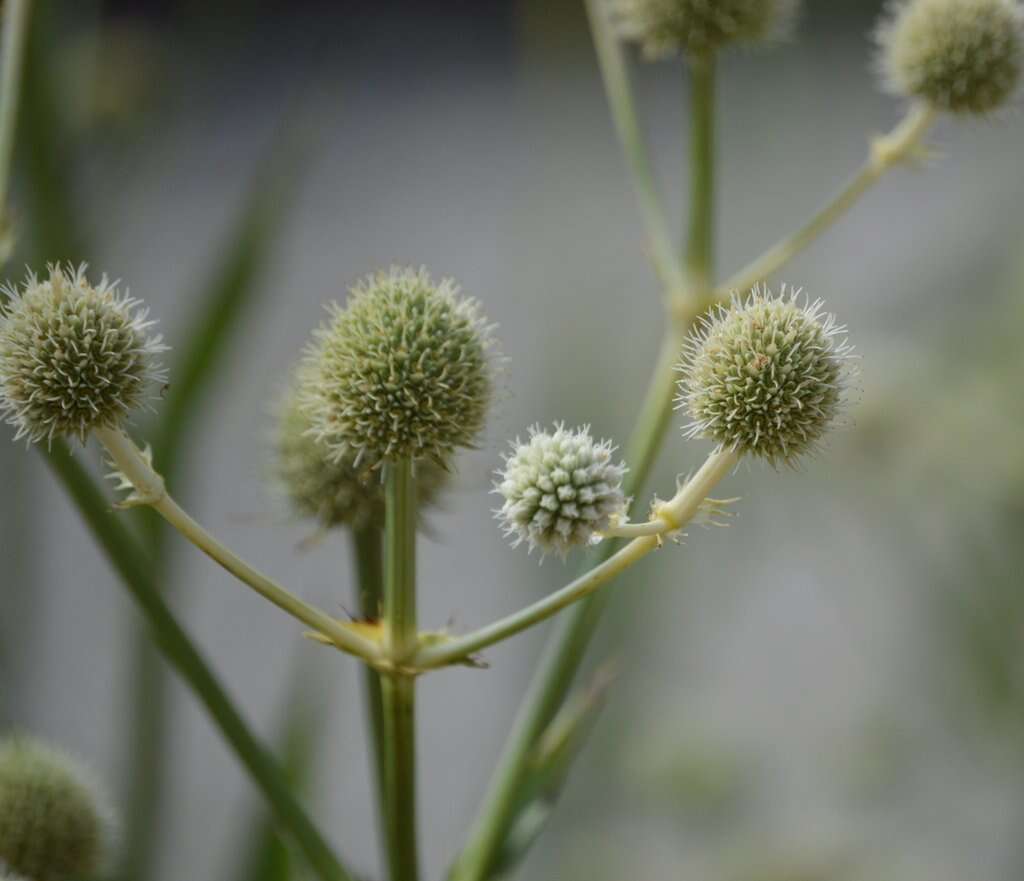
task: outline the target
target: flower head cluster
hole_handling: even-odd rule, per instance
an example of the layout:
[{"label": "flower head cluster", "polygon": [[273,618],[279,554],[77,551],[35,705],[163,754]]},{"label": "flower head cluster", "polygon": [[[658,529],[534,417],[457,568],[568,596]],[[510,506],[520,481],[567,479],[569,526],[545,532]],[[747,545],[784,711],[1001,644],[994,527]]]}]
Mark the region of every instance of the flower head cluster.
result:
[{"label": "flower head cluster", "polygon": [[458,288],[450,279],[434,285],[425,270],[392,268],[366,278],[354,287],[347,308],[333,307],[330,322],[318,330],[304,365],[300,401],[314,434],[338,461],[350,453],[359,459],[431,459],[443,467],[456,448],[471,446],[483,427],[493,386],[490,350],[494,341],[475,301],[458,297]]},{"label": "flower head cluster", "polygon": [[678,402],[692,417],[686,435],[707,437],[723,447],[762,458],[773,464],[792,463],[804,454],[812,451],[834,422],[840,407],[851,350],[844,337],[845,328],[837,325],[833,316],[822,312],[822,301],[802,302],[798,291],[773,296],[767,289],[755,289],[745,301],[735,300],[729,308],[723,307],[702,320],[700,328],[687,343],[679,369],[682,374]]},{"label": "flower head cluster", "polygon": [[[324,529],[346,526],[358,529],[369,524],[384,525],[384,498],[380,472],[375,459],[365,456],[356,464],[357,452],[351,449],[345,451],[340,457],[333,455],[327,446],[311,434],[311,425],[294,394],[289,394],[281,410],[275,440],[275,475],[296,514],[313,519]],[[429,460],[417,466],[416,484],[420,507],[433,503],[449,477],[448,472]]]},{"label": "flower head cluster", "polygon": [[700,55],[715,51],[733,43],[753,43],[771,39],[784,32],[790,24],[799,5],[798,0],[617,0],[616,7],[618,24],[624,37],[639,43],[645,56],[654,59],[681,54]]},{"label": "flower head cluster", "polygon": [[32,881],[67,881],[96,875],[102,866],[109,823],[96,787],[87,773],[68,757],[32,740],[12,739],[0,743],[0,867]]},{"label": "flower head cluster", "polygon": [[165,349],[159,337],[149,333],[153,324],[138,301],[122,295],[104,276],[96,287],[86,279],[84,265],[76,270],[53,265],[44,281],[30,273],[22,289],[4,288],[8,302],[0,307],[0,411],[17,430],[16,438],[26,437],[34,442],[59,436],[74,436],[83,441],[93,428],[115,427],[144,402],[153,385],[166,379],[154,357]]},{"label": "flower head cluster", "polygon": [[1024,66],[1024,13],[1017,0],[899,0],[878,29],[881,67],[888,86],[895,94],[920,99],[940,110],[963,114],[982,114],[997,109],[1012,96]]},{"label": "flower head cluster", "polygon": [[514,536],[514,546],[526,540],[531,551],[538,546],[542,552],[555,552],[564,557],[572,547],[588,544],[595,534],[608,528],[612,517],[623,512],[626,506],[621,484],[626,470],[623,463],[615,464],[612,459],[614,449],[608,441],[597,442],[590,436],[588,427],[571,431],[558,423],[550,433],[537,426],[531,428],[529,440],[524,443],[517,439],[498,474],[495,491],[504,498],[504,504],[495,512],[507,535]]}]

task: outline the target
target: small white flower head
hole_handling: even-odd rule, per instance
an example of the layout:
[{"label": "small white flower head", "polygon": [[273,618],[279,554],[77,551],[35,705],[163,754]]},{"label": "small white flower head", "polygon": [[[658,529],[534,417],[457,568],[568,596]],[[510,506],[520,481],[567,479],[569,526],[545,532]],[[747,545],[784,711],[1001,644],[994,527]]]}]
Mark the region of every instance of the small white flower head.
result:
[{"label": "small white flower head", "polygon": [[16,437],[35,442],[59,436],[75,437],[83,442],[92,429],[119,426],[133,410],[144,404],[154,385],[165,382],[165,375],[154,359],[165,349],[160,336],[151,334],[153,325],[139,301],[122,294],[104,276],[95,287],[86,278],[84,265],[75,270],[52,265],[44,281],[30,273],[21,290],[6,286],[3,291],[8,301],[0,306],[0,412],[17,430]]},{"label": "small white flower head", "polygon": [[586,545],[600,532],[609,528],[612,517],[624,513],[626,506],[621,484],[626,470],[624,463],[613,463],[614,448],[609,441],[596,442],[590,435],[588,427],[568,431],[562,424],[556,424],[551,432],[541,430],[539,426],[531,427],[529,440],[524,443],[517,438],[498,475],[494,491],[504,497],[504,504],[495,513],[516,547],[525,540],[531,550],[539,547],[542,553],[555,552],[564,558],[570,548]]},{"label": "small white flower head", "polygon": [[722,306],[704,318],[683,349],[677,404],[688,411],[692,421],[686,428],[686,437],[707,437],[724,448],[761,457],[773,465],[794,463],[803,455],[813,451],[835,421],[840,409],[853,351],[845,339],[845,327],[837,325],[833,316],[822,311],[822,301],[807,302],[798,290],[774,296],[767,288],[755,288],[744,302],[736,298],[729,307]]},{"label": "small white flower head", "polygon": [[1002,106],[1013,96],[1024,66],[1024,12],[1017,0],[893,0],[889,11],[878,28],[879,62],[888,89],[896,95],[923,100],[937,109],[957,114],[985,114]]},{"label": "small white flower head", "polygon": [[332,307],[330,322],[318,330],[306,357],[299,400],[315,434],[339,460],[350,452],[360,461],[367,456],[374,460],[429,459],[444,467],[457,447],[471,447],[484,425],[493,387],[492,328],[485,323],[475,300],[460,298],[458,286],[450,279],[434,284],[425,269],[394,268],[364,278],[353,288],[346,308]]},{"label": "small white flower head", "polygon": [[90,773],[69,757],[34,740],[14,738],[0,741],[0,868],[33,881],[65,881],[96,876],[103,867],[111,826],[109,809]]},{"label": "small white flower head", "polygon": [[799,7],[799,0],[617,0],[613,6],[613,14],[623,38],[640,43],[644,57],[652,60],[683,54],[694,56],[706,55],[734,43],[757,43],[775,39],[788,30]]},{"label": "small white flower head", "polygon": [[[357,465],[355,450],[348,450],[338,458],[312,433],[310,421],[303,411],[294,392],[288,394],[279,413],[274,441],[274,475],[296,515],[315,520],[323,530],[346,526],[356,529],[372,524],[384,526],[384,495],[381,474],[373,458],[365,455]],[[428,460],[417,465],[416,486],[420,510],[434,503],[451,474]]]}]

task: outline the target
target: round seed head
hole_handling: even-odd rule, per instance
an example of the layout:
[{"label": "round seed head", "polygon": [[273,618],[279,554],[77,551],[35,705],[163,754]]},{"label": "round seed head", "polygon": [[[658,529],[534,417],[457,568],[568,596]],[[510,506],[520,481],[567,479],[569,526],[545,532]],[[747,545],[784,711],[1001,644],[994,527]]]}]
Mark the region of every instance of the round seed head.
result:
[{"label": "round seed head", "polygon": [[997,109],[1010,99],[1019,81],[1024,58],[1024,14],[1017,0],[904,0],[894,4],[878,29],[880,64],[887,86],[894,94],[923,100],[938,109],[959,114],[983,114]]},{"label": "round seed head", "polygon": [[35,741],[19,738],[0,741],[0,867],[32,881],[67,881],[96,875],[102,866],[109,824],[99,796],[89,774],[66,756]]},{"label": "round seed head", "polygon": [[[384,525],[384,497],[380,471],[372,456],[366,456],[356,465],[357,452],[349,448],[339,457],[311,433],[311,424],[293,392],[288,396],[280,412],[275,440],[275,476],[295,513],[301,517],[314,519],[323,530],[346,526],[357,529],[370,524]],[[416,485],[420,508],[435,503],[450,474],[430,460],[418,464],[416,472]]]},{"label": "round seed head", "polygon": [[619,0],[615,5],[615,17],[624,38],[639,43],[646,58],[655,59],[681,54],[701,55],[713,52],[733,43],[757,43],[778,37],[788,29],[799,6],[799,0]]},{"label": "round seed head", "polygon": [[457,448],[471,446],[484,425],[493,385],[490,351],[494,341],[475,301],[458,297],[458,287],[449,279],[435,285],[425,270],[392,268],[361,280],[352,290],[347,308],[332,307],[331,320],[317,331],[304,366],[300,402],[315,435],[337,460],[351,453],[357,459],[431,459],[443,467]]},{"label": "round seed head", "polygon": [[86,278],[84,265],[76,270],[53,265],[44,281],[30,273],[21,291],[9,286],[2,290],[8,301],[0,306],[0,413],[17,429],[16,438],[26,437],[31,443],[59,436],[76,437],[83,442],[92,429],[117,426],[146,400],[152,385],[166,380],[154,357],[166,348],[150,330],[155,322],[149,320],[139,301],[120,294],[105,276],[95,287]]},{"label": "round seed head", "polygon": [[623,463],[615,464],[612,459],[614,449],[609,441],[596,442],[590,435],[588,426],[572,431],[557,423],[552,432],[542,431],[539,426],[530,427],[528,441],[524,443],[517,438],[499,473],[494,491],[503,497],[505,503],[495,513],[515,547],[525,540],[531,552],[537,546],[543,553],[554,552],[564,557],[571,548],[588,544],[595,534],[608,528],[612,516],[624,512],[627,503],[622,490],[622,480],[627,469]]},{"label": "round seed head", "polygon": [[822,301],[802,302],[798,291],[776,297],[766,288],[757,288],[745,302],[737,300],[704,318],[684,348],[677,403],[688,411],[692,421],[686,428],[687,437],[702,436],[717,442],[721,447],[761,457],[774,465],[781,463],[793,464],[803,454],[813,451],[835,420],[839,410],[852,351],[844,337],[845,328],[837,325],[833,316],[822,312]]}]

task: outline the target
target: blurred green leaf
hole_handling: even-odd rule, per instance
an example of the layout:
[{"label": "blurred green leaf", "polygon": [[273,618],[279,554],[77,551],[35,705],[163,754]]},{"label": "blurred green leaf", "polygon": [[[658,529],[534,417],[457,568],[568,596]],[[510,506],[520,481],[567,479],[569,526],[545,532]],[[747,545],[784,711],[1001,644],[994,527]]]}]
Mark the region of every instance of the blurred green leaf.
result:
[{"label": "blurred green leaf", "polygon": [[161,418],[153,438],[154,458],[165,477],[172,481],[177,471],[183,443],[194,423],[203,401],[214,383],[217,370],[237,336],[261,289],[260,283],[271,260],[273,246],[282,229],[288,200],[294,193],[299,163],[296,151],[289,145],[276,148],[271,157],[256,173],[238,216],[217,252],[222,254],[201,297],[198,311],[178,347],[181,356],[171,365],[171,381],[160,409]]},{"label": "blurred green leaf", "polygon": [[547,824],[574,761],[581,751],[605,702],[608,689],[614,677],[611,668],[606,666],[599,669],[588,686],[569,700],[542,735],[531,759],[530,768],[521,788],[522,797],[508,834],[488,873],[489,878],[496,879],[508,875],[524,858]]}]

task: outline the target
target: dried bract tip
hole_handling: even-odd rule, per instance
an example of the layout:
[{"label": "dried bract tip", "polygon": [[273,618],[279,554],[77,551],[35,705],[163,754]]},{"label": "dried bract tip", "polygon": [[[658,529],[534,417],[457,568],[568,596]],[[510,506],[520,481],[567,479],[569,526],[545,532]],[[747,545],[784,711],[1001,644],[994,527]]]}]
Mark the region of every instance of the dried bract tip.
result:
[{"label": "dried bract tip", "polygon": [[1017,0],[903,0],[894,4],[876,32],[880,48],[880,64],[888,89],[900,96],[919,99],[940,110],[961,114],[983,114],[997,109],[1010,99],[1019,81],[1024,60],[1024,14]]},{"label": "dried bract tip", "polygon": [[299,400],[318,440],[327,446],[336,460],[351,454],[361,464],[366,456],[372,460],[429,459],[443,466],[457,448],[471,446],[483,427],[493,386],[490,352],[494,341],[475,301],[458,297],[458,288],[450,279],[434,284],[425,270],[394,268],[365,278],[353,288],[347,308],[333,307],[330,321],[318,330],[305,361]]},{"label": "dried bract tip", "polygon": [[774,39],[788,31],[799,5],[799,0],[614,0],[613,16],[624,38],[639,43],[646,58],[657,59],[682,54],[694,56],[709,54],[733,43],[756,43]]},{"label": "dried bract tip", "polygon": [[[277,480],[297,516],[314,519],[323,530],[346,526],[356,529],[369,525],[384,526],[384,499],[381,475],[373,458],[366,456],[356,465],[357,452],[349,449],[340,456],[333,455],[329,447],[311,434],[311,425],[294,394],[290,394],[281,409],[276,431],[274,469]],[[429,460],[418,465],[415,476],[420,508],[434,503],[450,474]]]},{"label": "dried bract tip", "polygon": [[17,430],[16,436],[34,442],[59,436],[76,437],[83,442],[93,428],[115,428],[144,403],[154,384],[165,382],[165,376],[154,357],[165,349],[159,336],[150,334],[153,325],[139,301],[122,294],[104,276],[95,287],[86,278],[84,265],[76,270],[53,265],[44,281],[30,273],[21,291],[9,286],[2,291],[9,300],[0,306],[0,411]]},{"label": "dried bract tip", "polygon": [[63,881],[96,876],[102,867],[109,824],[103,803],[89,774],[63,754],[32,740],[16,738],[0,742],[0,865],[15,875],[36,881]]},{"label": "dried bract tip", "polygon": [[512,536],[514,546],[526,541],[530,550],[540,548],[543,553],[554,552],[564,557],[571,548],[588,544],[597,533],[609,528],[611,518],[624,512],[626,504],[621,482],[627,469],[623,463],[615,464],[612,459],[613,448],[609,441],[597,442],[590,436],[588,426],[572,431],[558,423],[552,432],[542,431],[539,426],[532,427],[527,443],[515,440],[493,490],[504,498],[504,505],[495,512],[507,535]]},{"label": "dried bract tip", "polygon": [[798,291],[773,296],[767,288],[758,288],[744,301],[737,300],[704,318],[684,349],[677,402],[693,418],[686,430],[687,437],[704,436],[733,451],[759,456],[774,465],[793,462],[815,448],[837,417],[852,355],[845,338],[845,328],[837,325],[832,315],[823,313],[821,301],[805,302]]}]

